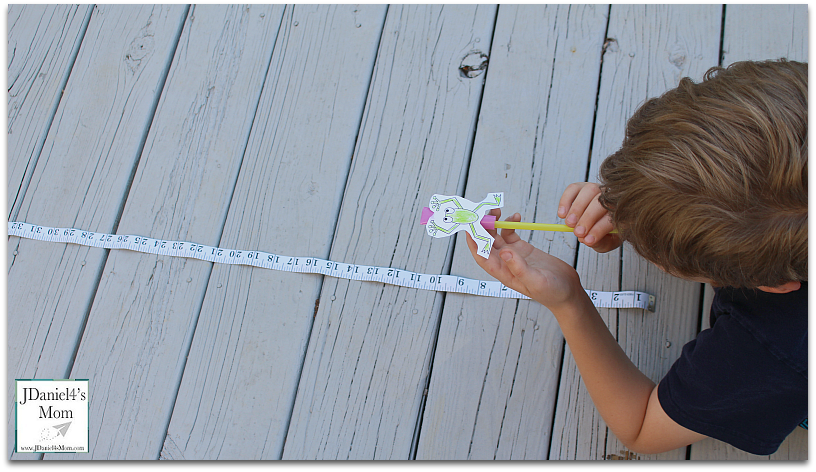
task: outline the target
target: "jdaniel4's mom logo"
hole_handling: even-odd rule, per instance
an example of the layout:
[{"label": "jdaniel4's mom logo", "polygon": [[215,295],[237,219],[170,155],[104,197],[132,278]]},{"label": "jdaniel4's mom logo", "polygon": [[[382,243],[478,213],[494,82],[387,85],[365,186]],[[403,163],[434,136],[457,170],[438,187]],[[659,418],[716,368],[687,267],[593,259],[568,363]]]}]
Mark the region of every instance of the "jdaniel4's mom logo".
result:
[{"label": "jdaniel4's mom logo", "polygon": [[88,431],[89,395],[88,380],[23,380],[17,379],[16,384],[15,411],[16,409],[15,453],[31,453],[88,452]]}]

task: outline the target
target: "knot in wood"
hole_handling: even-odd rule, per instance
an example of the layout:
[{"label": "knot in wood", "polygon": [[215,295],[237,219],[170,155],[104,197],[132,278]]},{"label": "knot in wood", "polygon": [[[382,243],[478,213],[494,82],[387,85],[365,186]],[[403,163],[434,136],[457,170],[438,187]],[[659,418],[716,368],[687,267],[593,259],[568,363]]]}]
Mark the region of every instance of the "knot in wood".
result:
[{"label": "knot in wood", "polygon": [[668,49],[668,56],[669,62],[679,69],[683,69],[687,61],[687,57],[685,48],[680,45],[676,45]]},{"label": "knot in wood", "polygon": [[152,33],[142,31],[139,37],[135,38],[131,43],[125,56],[125,62],[128,68],[134,73],[139,69],[143,60],[153,51],[155,41]]},{"label": "knot in wood", "polygon": [[619,51],[619,47],[617,39],[613,38],[607,37],[604,42],[602,49],[602,55],[608,52],[615,53]]},{"label": "knot in wood", "polygon": [[488,57],[485,53],[475,50],[468,53],[461,61],[459,69],[463,76],[469,78],[473,78],[482,74],[487,69],[488,63]]}]

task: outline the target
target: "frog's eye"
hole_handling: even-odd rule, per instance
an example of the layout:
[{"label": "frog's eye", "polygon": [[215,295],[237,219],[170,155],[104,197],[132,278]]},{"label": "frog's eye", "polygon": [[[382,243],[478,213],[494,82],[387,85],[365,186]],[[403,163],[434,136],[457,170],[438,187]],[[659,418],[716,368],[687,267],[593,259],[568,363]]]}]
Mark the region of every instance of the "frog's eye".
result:
[{"label": "frog's eye", "polygon": [[452,214],[454,211],[454,209],[449,207],[445,209],[445,214],[448,215]]},{"label": "frog's eye", "polygon": [[448,223],[453,223],[453,218],[449,216],[445,216],[444,218],[443,216],[443,222]]}]

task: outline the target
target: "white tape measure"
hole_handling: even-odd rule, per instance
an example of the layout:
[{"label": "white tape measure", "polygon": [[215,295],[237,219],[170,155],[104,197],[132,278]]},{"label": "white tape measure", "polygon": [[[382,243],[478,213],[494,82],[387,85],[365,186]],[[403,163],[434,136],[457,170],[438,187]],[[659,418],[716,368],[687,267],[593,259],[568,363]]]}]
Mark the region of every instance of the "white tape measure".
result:
[{"label": "white tape measure", "polygon": [[[266,252],[219,248],[190,242],[160,240],[136,235],[119,235],[93,232],[72,228],[55,228],[19,222],[8,222],[8,235],[58,243],[69,243],[109,249],[124,249],[158,255],[193,258],[216,263],[245,265],[275,270],[304,273],[313,273],[352,280],[371,281],[418,289],[517,299],[530,298],[496,281],[484,281],[450,275],[417,273],[400,269],[343,263],[312,257],[300,257],[279,255]],[[585,290],[596,307],[615,308],[640,308],[654,312],[655,296],[646,293],[634,291],[608,292]]]}]

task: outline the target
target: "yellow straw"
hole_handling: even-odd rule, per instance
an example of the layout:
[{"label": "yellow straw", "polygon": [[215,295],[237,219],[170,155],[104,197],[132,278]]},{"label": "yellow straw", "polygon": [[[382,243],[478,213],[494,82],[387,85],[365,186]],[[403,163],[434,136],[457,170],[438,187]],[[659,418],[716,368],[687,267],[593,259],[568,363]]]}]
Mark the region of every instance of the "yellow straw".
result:
[{"label": "yellow straw", "polygon": [[[534,230],[552,231],[569,232],[573,232],[574,228],[561,224],[551,224],[539,223],[519,222],[495,221],[494,226],[500,229],[511,229]],[[617,233],[617,229],[610,232],[613,233]]]}]

